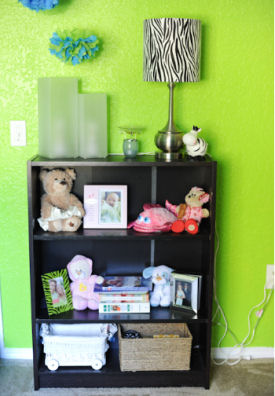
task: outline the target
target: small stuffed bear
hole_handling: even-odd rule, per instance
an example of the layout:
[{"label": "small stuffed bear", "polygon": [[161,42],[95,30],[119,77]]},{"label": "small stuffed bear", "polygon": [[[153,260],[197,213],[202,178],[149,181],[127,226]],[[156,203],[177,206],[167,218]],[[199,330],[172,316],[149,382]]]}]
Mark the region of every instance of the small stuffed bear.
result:
[{"label": "small stuffed bear", "polygon": [[193,187],[185,197],[185,204],[173,205],[166,201],[165,205],[167,209],[174,213],[178,219],[172,226],[172,232],[181,232],[185,229],[188,233],[192,234],[196,234],[198,232],[199,226],[201,219],[209,217],[209,212],[207,208],[202,208],[203,204],[208,202],[210,197],[202,188],[197,187]]},{"label": "small stuffed bear", "polygon": [[170,285],[170,276],[172,271],[174,270],[164,265],[161,265],[157,267],[148,267],[143,270],[143,277],[146,279],[152,277],[152,282],[154,285],[154,289],[150,297],[150,302],[151,306],[155,307],[160,306],[165,307],[169,306],[171,302]]},{"label": "small stuffed bear", "polygon": [[92,310],[97,310],[99,305],[99,294],[94,292],[94,287],[96,283],[101,284],[104,280],[102,276],[92,275],[92,267],[93,263],[91,259],[81,255],[76,255],[69,263],[67,266],[69,276],[72,281],[70,285],[72,295],[73,305],[74,309],[79,310],[84,310],[88,308]]},{"label": "small stuffed bear", "polygon": [[55,169],[49,170],[43,169],[40,173],[40,180],[42,181],[45,192],[41,200],[41,216],[38,220],[41,227],[46,231],[56,232],[63,231],[75,231],[81,226],[81,219],[84,215],[84,211],[83,206],[76,196],[70,193],[73,183],[76,177],[75,171],[72,169],[66,168],[68,169]]}]

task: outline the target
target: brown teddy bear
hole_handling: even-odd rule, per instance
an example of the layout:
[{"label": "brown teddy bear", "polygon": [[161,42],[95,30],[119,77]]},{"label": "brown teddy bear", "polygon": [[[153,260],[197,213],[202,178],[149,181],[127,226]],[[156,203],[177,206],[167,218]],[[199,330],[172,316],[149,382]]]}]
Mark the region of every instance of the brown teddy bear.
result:
[{"label": "brown teddy bear", "polygon": [[76,176],[74,169],[54,169],[50,170],[44,169],[40,172],[40,179],[42,182],[45,193],[42,197],[41,202],[41,216],[38,220],[41,227],[46,231],[56,232],[63,231],[75,231],[81,226],[81,219],[84,215],[84,211],[83,206],[76,196],[70,193],[73,184],[73,180],[75,180]]}]

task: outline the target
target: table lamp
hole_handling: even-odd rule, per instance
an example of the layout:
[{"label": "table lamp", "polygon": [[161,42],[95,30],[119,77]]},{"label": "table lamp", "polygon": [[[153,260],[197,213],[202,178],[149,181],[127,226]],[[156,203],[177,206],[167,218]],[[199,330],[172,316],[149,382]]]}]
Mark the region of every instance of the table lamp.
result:
[{"label": "table lamp", "polygon": [[201,23],[199,20],[178,18],[158,18],[144,20],[144,48],[143,71],[143,77],[144,81],[167,82],[169,90],[169,118],[166,126],[155,135],[155,145],[162,151],[156,153],[157,159],[169,161],[179,159],[181,156],[180,150],[183,144],[182,139],[182,132],[175,126],[173,118],[173,92],[176,82],[198,82],[200,79],[200,52],[201,30]]}]

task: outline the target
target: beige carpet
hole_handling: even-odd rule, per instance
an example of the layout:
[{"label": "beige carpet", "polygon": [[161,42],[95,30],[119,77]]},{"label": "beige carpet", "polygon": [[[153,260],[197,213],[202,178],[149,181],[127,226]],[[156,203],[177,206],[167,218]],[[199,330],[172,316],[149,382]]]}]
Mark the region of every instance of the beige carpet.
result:
[{"label": "beige carpet", "polygon": [[91,389],[87,388],[76,388],[72,389],[58,388],[45,388],[38,391],[33,391],[32,366],[31,361],[13,360],[0,360],[0,396],[30,396],[28,395],[83,396],[168,396],[191,395],[240,396],[246,395],[251,396],[270,396],[274,395],[274,369],[273,360],[269,359],[255,359],[257,360],[243,361],[235,366],[213,366],[212,370],[210,391],[203,388],[189,388],[185,387],[179,388],[98,388]]}]

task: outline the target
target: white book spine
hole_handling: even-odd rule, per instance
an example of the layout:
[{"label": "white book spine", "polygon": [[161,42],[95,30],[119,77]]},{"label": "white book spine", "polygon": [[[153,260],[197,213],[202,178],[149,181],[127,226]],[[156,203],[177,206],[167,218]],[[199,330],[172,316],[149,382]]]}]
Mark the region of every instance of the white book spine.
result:
[{"label": "white book spine", "polygon": [[100,303],[99,306],[99,313],[119,313],[117,314],[124,313],[149,313],[150,311],[150,304],[149,302],[147,303]]},{"label": "white book spine", "polygon": [[128,294],[122,295],[119,294],[115,295],[111,295],[107,293],[105,294],[100,294],[99,296],[100,302],[112,303],[119,302],[144,302],[144,303],[149,301],[149,293],[145,294],[129,295]]}]

